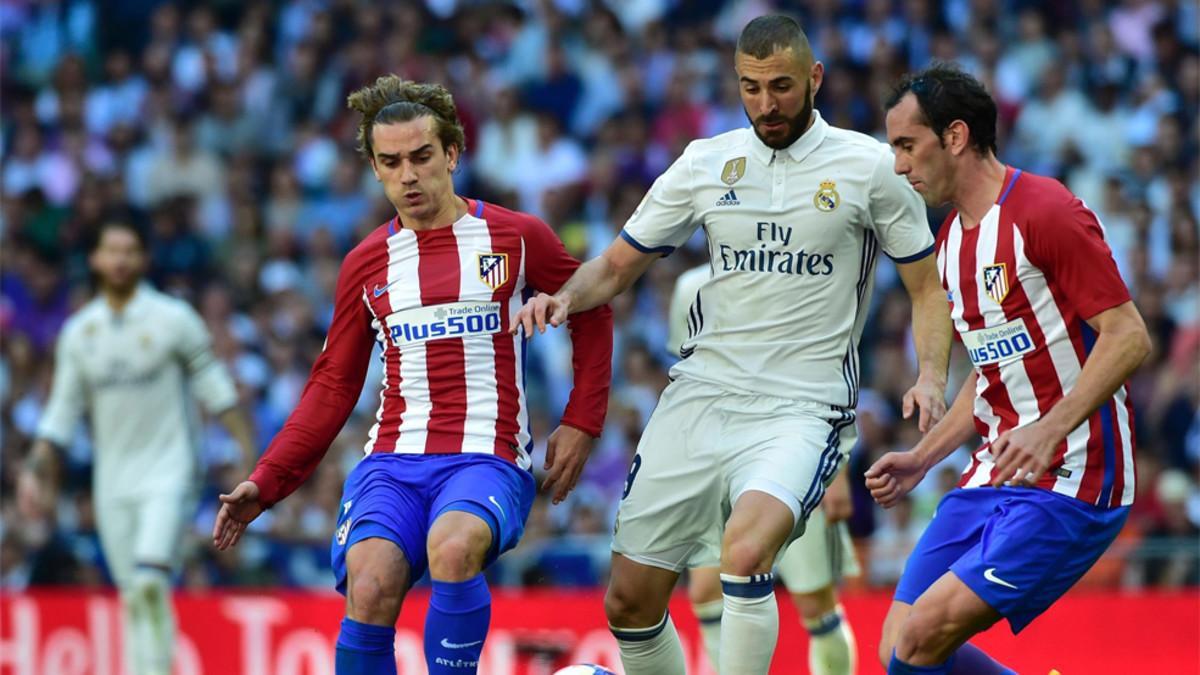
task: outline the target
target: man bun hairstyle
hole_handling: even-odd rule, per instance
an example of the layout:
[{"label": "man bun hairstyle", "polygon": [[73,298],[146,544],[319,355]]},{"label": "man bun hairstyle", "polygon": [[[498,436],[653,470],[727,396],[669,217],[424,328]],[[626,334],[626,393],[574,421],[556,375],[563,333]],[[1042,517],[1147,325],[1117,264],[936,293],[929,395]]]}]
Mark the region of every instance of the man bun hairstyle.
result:
[{"label": "man bun hairstyle", "polygon": [[969,130],[969,145],[979,154],[996,153],[997,104],[980,81],[953,63],[936,62],[928,68],[908,75],[899,82],[885,101],[885,110],[892,110],[910,91],[916,99],[924,124],[929,127],[944,146],[943,133],[956,120],[964,121]]},{"label": "man bun hairstyle", "polygon": [[455,146],[461,156],[465,148],[465,135],[451,93],[441,85],[408,81],[394,74],[378,77],[374,83],[350,94],[347,99],[347,107],[359,113],[361,117],[357,135],[357,150],[368,160],[373,160],[372,132],[375,125],[405,122],[425,116],[433,117],[434,131],[445,149]]}]

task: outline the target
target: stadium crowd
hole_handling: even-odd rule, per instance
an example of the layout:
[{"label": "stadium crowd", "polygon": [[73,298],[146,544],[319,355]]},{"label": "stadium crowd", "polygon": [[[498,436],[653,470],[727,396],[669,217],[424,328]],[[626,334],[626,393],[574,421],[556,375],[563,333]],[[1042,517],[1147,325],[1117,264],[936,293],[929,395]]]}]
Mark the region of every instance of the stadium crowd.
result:
[{"label": "stadium crowd", "polygon": [[[425,1],[380,4],[353,0],[294,0],[200,3],[62,1],[0,4],[0,443],[0,586],[107,583],[91,503],[91,449],[83,431],[65,453],[67,469],[56,513],[45,521],[23,517],[14,482],[49,391],[54,340],[68,314],[91,296],[86,247],[90,230],[105,218],[130,218],[150,233],[151,282],[199,308],[265,447],[296,403],[331,316],[333,287],[342,255],[393,213],[370,171],[354,151],[355,122],[344,96],[386,72],[448,85],[467,128],[467,155],[455,178],[458,192],[540,215],[580,259],[596,255],[614,236],[650,184],[690,140],[745,125],[732,66],[733,41],[746,20],[778,8],[800,17],[828,74],[816,102],[825,120],[883,138],[882,96],[901,74],[936,59],[956,61],[985,81],[1001,103],[1000,158],[1007,163],[1060,179],[1100,215],[1119,267],[1152,333],[1155,350],[1131,382],[1137,420],[1139,496],[1126,530],[1089,583],[1132,586],[1200,584],[1200,146],[1200,11],[1196,2],[1140,0],[1041,3],[1016,0],[815,0],[811,2],[636,0]],[[700,235],[615,301],[614,383],[607,426],[573,495],[559,507],[539,496],[520,546],[491,571],[497,582],[515,584],[596,584],[606,573],[612,519],[638,436],[668,378],[666,307],[676,275],[707,259]],[[234,444],[215,423],[203,426],[204,481],[180,583],[187,588],[266,585],[330,588],[329,544],[344,477],[358,459],[378,402],[378,363],[370,372],[355,414],[307,486],[254,523],[243,547],[217,554],[210,540],[218,493],[245,477]],[[900,397],[915,378],[907,299],[889,262],[883,260],[862,348],[865,389],[859,409],[860,440],[849,462],[856,510],[850,525],[865,565],[860,585],[892,585],[940,495],[954,484],[967,449],[948,459],[911,499],[890,512],[877,509],[862,485],[862,471],[886,450],[911,447],[920,432],[898,414]],[[560,331],[535,337],[528,366],[536,467],[570,388],[569,342]],[[952,363],[951,396],[969,363],[958,351]],[[931,228],[946,215],[930,212]]]}]

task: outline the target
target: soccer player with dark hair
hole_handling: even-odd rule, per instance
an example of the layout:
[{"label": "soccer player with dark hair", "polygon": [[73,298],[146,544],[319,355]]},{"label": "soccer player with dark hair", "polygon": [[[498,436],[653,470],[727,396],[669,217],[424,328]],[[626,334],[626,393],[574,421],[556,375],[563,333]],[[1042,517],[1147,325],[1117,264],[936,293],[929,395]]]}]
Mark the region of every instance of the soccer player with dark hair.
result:
[{"label": "soccer player with dark hair", "polygon": [[980,675],[1012,672],[966,641],[1004,617],[1017,634],[1077,582],[1114,540],[1125,521],[1135,494],[1133,412],[1124,383],[1150,351],[1149,335],[1118,271],[1096,215],[1057,181],[1003,165],[996,157],[996,104],[980,82],[955,67],[939,64],[902,80],[887,102],[886,132],[895,152],[895,171],[906,178],[928,204],[954,206],[937,238],[937,267],[950,303],[952,321],[975,367],[946,416],[910,451],[884,454],[867,472],[867,484],[878,503],[891,508],[923,478],[927,470],[977,434],[985,439],[964,471],[958,488],[947,494],[908,561],[883,628],[880,657],[890,673],[948,673]]},{"label": "soccer player with dark hair", "polygon": [[[754,18],[743,30],[732,60],[749,126],[691,143],[659,178],[605,253],[584,264],[555,295],[539,294],[520,313],[527,330],[561,324],[568,314],[602,304],[629,287],[658,258],[684,243],[702,226],[707,236],[713,275],[701,285],[690,310],[689,335],[667,386],[640,440],[617,516],[606,610],[627,674],[677,675],[683,672],[683,655],[666,605],[682,569],[719,566],[722,601],[719,656],[721,675],[767,673],[779,634],[772,568],[781,549],[801,536],[853,444],[860,372],[858,351],[880,252],[892,258],[913,305],[913,328],[920,373],[903,400],[906,417],[919,409],[921,429],[941,416],[950,336],[947,308],[934,265],[932,236],[921,200],[892,170],[893,156],[887,145],[864,135],[830,126],[814,108],[814,97],[825,75],[798,23],[785,15]],[[832,627],[840,622],[832,592],[823,611]]]},{"label": "soccer player with dark hair", "polygon": [[[425,629],[425,656],[430,674],[475,673],[488,629],[491,597],[482,570],[519,540],[535,494],[524,373],[525,342],[508,330],[527,293],[557,290],[578,266],[549,227],[536,218],[454,194],[452,175],[466,148],[452,97],[443,87],[386,76],[349,96],[349,106],[360,113],[359,147],[398,213],[350,252],[342,264],[328,338],[296,408],[247,481],[222,498],[213,537],[220,550],[235,544],[251,520],[296,489],[312,473],[354,408],[374,346],[379,345],[384,372],[376,421],[366,440],[363,459],[347,478],[332,547],[337,589],[346,595],[346,612],[337,643],[337,675],[395,674],[394,626],[407,590],[428,568],[433,588]],[[612,338],[610,310],[600,307],[571,316],[575,388],[547,450],[548,484],[557,503],[574,487],[595,438],[601,433],[609,390]]]},{"label": "soccer player with dark hair", "polygon": [[210,335],[200,316],[188,303],[161,293],[142,280],[148,258],[145,232],[126,220],[108,220],[92,233],[89,263],[100,288],[97,296],[68,319],[58,338],[52,391],[37,428],[35,444],[18,482],[19,502],[31,517],[41,517],[53,510],[60,469],[56,447],[69,447],[82,417],[87,417],[93,441],[93,492],[98,529],[105,560],[121,595],[126,668],[134,675],[168,675],[171,669],[176,633],[172,596],[172,576],[179,570],[181,537],[195,510],[200,488],[199,436],[195,400],[220,420],[240,446],[244,466],[253,461],[255,449],[251,424],[237,405],[237,390],[225,367],[213,354]]}]

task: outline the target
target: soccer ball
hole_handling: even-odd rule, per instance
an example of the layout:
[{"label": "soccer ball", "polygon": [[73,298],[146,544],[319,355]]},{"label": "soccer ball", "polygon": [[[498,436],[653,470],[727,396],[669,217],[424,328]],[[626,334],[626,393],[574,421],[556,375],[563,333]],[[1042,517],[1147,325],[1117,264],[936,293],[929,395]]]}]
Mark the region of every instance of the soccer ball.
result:
[{"label": "soccer ball", "polygon": [[592,664],[577,664],[565,667],[555,672],[554,675],[617,675],[612,671],[605,667]]}]

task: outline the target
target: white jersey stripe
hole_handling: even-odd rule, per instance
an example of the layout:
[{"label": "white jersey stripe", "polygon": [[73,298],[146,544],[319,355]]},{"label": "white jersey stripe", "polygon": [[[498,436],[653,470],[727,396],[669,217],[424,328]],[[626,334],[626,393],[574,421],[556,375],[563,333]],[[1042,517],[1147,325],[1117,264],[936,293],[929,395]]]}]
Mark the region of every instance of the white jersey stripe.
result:
[{"label": "white jersey stripe", "polygon": [[[462,452],[494,453],[496,422],[499,412],[495,350],[491,339],[462,339],[467,402]],[[479,293],[480,279],[465,272],[479,267],[477,256],[479,252],[489,252],[494,250],[486,222],[467,215],[452,227],[458,247],[460,266],[464,273],[460,275],[460,297],[466,298]]]},{"label": "white jersey stripe", "polygon": [[[432,399],[428,383],[426,349],[428,343],[415,343],[405,347],[400,366],[400,396],[405,402],[401,431],[395,452],[424,454],[428,434],[427,429],[432,411]],[[420,256],[416,233],[407,229],[400,229],[397,234],[389,239],[388,294],[393,312],[422,305],[419,275]]]}]

